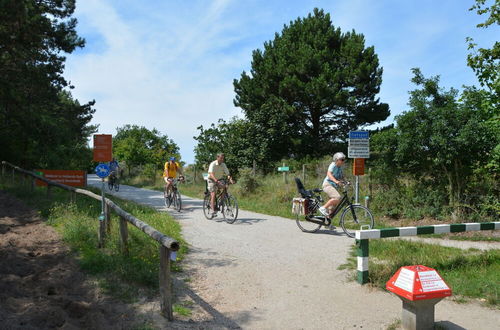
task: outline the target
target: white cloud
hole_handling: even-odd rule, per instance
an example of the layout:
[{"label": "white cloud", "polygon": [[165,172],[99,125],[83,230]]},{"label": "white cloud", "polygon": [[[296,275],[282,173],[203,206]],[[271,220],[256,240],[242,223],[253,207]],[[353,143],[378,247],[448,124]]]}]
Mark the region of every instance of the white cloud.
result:
[{"label": "white cloud", "polygon": [[[466,51],[462,42],[476,23],[459,20],[468,15],[467,8],[458,8],[455,1],[436,2],[429,0],[414,2],[389,0],[383,1],[358,0],[294,2],[284,1],[268,1],[194,0],[187,2],[158,1],[150,2],[99,0],[78,1],[76,16],[79,20],[78,32],[87,39],[88,48],[68,56],[65,75],[76,87],[72,94],[83,102],[96,98],[96,111],[92,124],[100,124],[100,133],[115,133],[115,128],[130,123],[157,129],[171,138],[180,146],[184,160],[192,162],[195,142],[191,137],[197,134],[196,127],[202,124],[206,126],[222,118],[227,119],[240,113],[232,104],[234,96],[232,80],[239,77],[243,70],[250,70],[251,50],[263,47],[264,42],[273,38],[275,32],[281,32],[283,25],[312,11],[315,6],[331,13],[333,24],[345,31],[353,29],[365,35],[367,46],[374,45],[384,71],[380,101],[389,103],[394,115],[406,109],[412,67],[421,67],[425,75],[442,74],[443,80],[457,88],[473,76],[465,64]],[[494,34],[489,34],[491,40],[495,40]]]}]

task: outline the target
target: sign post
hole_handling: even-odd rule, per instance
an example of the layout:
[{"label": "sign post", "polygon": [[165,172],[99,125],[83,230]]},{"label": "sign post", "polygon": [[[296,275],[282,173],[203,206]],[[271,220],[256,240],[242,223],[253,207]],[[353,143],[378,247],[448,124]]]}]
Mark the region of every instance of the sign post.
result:
[{"label": "sign post", "polygon": [[353,175],[355,175],[355,203],[359,205],[359,176],[364,174],[364,159],[370,157],[369,142],[369,131],[349,131],[348,158],[354,158],[353,169]]},{"label": "sign post", "polygon": [[422,265],[402,266],[391,278],[386,284],[386,289],[391,292],[395,293],[403,302],[402,317],[402,324],[404,329],[434,329],[434,317],[435,305],[445,297],[451,296],[452,292],[448,285],[443,280],[436,270]]},{"label": "sign post", "polygon": [[105,187],[105,183],[104,179],[110,174],[110,170],[109,165],[108,165],[104,163],[100,163],[95,169],[95,171],[96,175],[102,179],[101,194],[102,198],[101,209],[101,214],[99,217],[99,243],[100,247],[104,247],[103,246],[105,231],[104,221],[106,217],[105,212],[105,197],[104,193]]},{"label": "sign post", "polygon": [[289,167],[284,165],[286,164],[284,162],[282,167],[278,167],[278,171],[281,172],[283,172],[283,177],[285,185],[287,182],[287,172],[289,171]]}]

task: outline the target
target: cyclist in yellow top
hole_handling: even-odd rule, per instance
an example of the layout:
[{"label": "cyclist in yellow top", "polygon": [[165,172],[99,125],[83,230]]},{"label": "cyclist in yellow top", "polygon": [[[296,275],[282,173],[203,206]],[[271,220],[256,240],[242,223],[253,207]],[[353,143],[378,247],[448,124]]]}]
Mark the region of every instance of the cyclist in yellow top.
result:
[{"label": "cyclist in yellow top", "polygon": [[164,166],[164,170],[163,177],[166,184],[166,189],[167,193],[170,193],[171,188],[173,180],[174,180],[177,175],[178,171],[180,175],[178,180],[183,181],[184,179],[182,168],[178,162],[176,162],[176,158],[174,157],[170,157],[169,161],[166,162]]}]

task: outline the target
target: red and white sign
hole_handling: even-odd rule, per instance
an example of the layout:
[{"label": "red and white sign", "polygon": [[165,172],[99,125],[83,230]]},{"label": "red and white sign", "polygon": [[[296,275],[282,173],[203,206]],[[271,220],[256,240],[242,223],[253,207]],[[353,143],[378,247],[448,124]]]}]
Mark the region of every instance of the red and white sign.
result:
[{"label": "red and white sign", "polygon": [[[41,170],[35,170],[43,173],[43,177],[49,180],[53,181],[70,186],[79,187],[85,187],[87,181],[86,172],[78,170],[47,170],[43,169]],[[40,180],[36,180],[36,186],[48,186],[45,182]]]},{"label": "red and white sign", "polygon": [[394,293],[411,301],[446,297],[451,296],[452,292],[448,285],[443,280],[436,270],[422,265],[416,265],[412,266],[406,266],[399,269],[386,284],[386,289]]},{"label": "red and white sign", "polygon": [[112,159],[112,135],[104,134],[94,135],[93,144],[93,160],[97,162],[110,162]]}]

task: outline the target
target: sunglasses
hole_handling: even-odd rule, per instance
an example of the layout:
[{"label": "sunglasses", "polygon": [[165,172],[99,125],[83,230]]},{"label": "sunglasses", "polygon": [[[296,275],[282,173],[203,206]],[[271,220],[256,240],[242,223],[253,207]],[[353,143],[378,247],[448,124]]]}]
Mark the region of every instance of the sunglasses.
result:
[{"label": "sunglasses", "polygon": [[338,159],[341,161],[346,161],[345,157],[344,159]]}]

